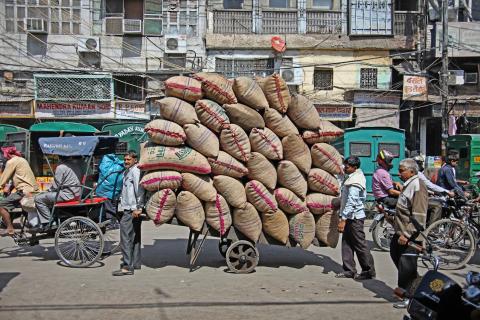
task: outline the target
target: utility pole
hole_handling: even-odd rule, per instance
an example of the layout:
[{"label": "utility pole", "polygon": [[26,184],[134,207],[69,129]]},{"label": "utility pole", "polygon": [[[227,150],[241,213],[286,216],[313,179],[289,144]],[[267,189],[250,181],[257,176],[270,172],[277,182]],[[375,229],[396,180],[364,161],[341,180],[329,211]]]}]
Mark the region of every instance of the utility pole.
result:
[{"label": "utility pole", "polygon": [[442,0],[442,46],[441,44],[442,53],[441,83],[442,110],[442,156],[446,156],[446,141],[448,137],[448,126],[449,122],[448,111],[448,99],[449,95],[448,90],[448,29],[448,0]]}]

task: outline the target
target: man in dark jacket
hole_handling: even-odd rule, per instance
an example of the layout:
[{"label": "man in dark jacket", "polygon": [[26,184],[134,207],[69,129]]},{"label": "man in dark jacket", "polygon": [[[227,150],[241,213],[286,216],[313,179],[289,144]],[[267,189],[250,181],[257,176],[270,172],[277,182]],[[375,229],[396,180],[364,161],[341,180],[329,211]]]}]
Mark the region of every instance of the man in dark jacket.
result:
[{"label": "man in dark jacket", "polygon": [[438,171],[437,185],[449,191],[454,191],[461,196],[465,196],[462,187],[458,183],[456,179],[456,173],[455,169],[458,164],[459,158],[457,154],[450,153],[447,157],[446,164]]}]

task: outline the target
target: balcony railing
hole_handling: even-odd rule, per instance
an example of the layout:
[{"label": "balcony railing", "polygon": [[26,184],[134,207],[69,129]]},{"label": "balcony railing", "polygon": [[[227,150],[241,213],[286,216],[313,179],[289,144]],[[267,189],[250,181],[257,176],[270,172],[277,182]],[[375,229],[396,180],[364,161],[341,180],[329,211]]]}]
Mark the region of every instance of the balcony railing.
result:
[{"label": "balcony railing", "polygon": [[292,11],[262,11],[262,24],[261,33],[266,34],[293,34],[298,33],[298,16],[296,10]]},{"label": "balcony railing", "polygon": [[214,23],[213,27],[214,33],[227,34],[247,34],[252,33],[252,11],[238,10],[224,10],[220,11],[213,11],[213,19]]},{"label": "balcony railing", "polygon": [[420,16],[420,12],[400,11],[396,11],[394,18],[394,34],[397,35],[411,36],[415,36],[418,30]]},{"label": "balcony railing", "polygon": [[325,34],[338,34],[342,33],[342,15],[340,11],[307,11],[307,26],[306,33]]}]

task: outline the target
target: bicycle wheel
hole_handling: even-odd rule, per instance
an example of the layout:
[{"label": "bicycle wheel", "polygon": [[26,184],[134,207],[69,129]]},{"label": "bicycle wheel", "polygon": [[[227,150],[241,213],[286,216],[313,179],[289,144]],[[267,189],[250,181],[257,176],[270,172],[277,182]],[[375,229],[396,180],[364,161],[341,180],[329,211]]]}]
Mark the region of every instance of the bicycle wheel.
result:
[{"label": "bicycle wheel", "polygon": [[474,254],[476,245],[476,241],[470,229],[465,224],[460,221],[447,219],[443,219],[433,223],[426,231],[425,234],[429,242],[432,246],[434,254],[439,257],[440,263],[439,268],[445,270],[453,270],[462,268],[470,260]]},{"label": "bicycle wheel", "polygon": [[390,223],[385,220],[381,220],[383,221],[379,221],[372,231],[372,237],[375,244],[377,248],[381,250],[386,252],[390,251],[390,246],[391,238],[393,237],[394,233],[393,227]]}]

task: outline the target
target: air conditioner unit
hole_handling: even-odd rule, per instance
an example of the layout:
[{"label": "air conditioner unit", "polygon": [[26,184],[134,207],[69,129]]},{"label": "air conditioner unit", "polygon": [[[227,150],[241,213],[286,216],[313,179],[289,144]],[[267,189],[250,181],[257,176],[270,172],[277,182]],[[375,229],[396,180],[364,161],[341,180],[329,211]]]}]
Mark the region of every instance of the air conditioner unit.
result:
[{"label": "air conditioner unit", "polygon": [[24,21],[26,27],[26,31],[32,33],[48,33],[48,26],[47,21],[43,19],[33,18],[25,18]]},{"label": "air conditioner unit", "polygon": [[464,83],[464,70],[448,70],[448,85],[454,86],[457,85],[463,85]]},{"label": "air conditioner unit", "polygon": [[280,69],[280,74],[287,84],[288,85],[301,85],[303,82],[303,69],[300,67],[288,67],[290,68]]},{"label": "air conditioner unit", "polygon": [[187,43],[186,39],[187,39],[186,35],[168,35],[170,36],[165,36],[165,53],[186,53],[187,49]]},{"label": "air conditioner unit", "polygon": [[100,47],[100,41],[99,37],[80,37],[82,38],[78,38],[77,44],[78,50],[78,52],[94,52],[99,51]]},{"label": "air conditioner unit", "polygon": [[465,73],[464,83],[465,82],[467,84],[477,84],[478,82],[478,73]]},{"label": "air conditioner unit", "polygon": [[142,34],[142,20],[138,19],[124,19],[123,22],[123,33],[126,34]]}]

